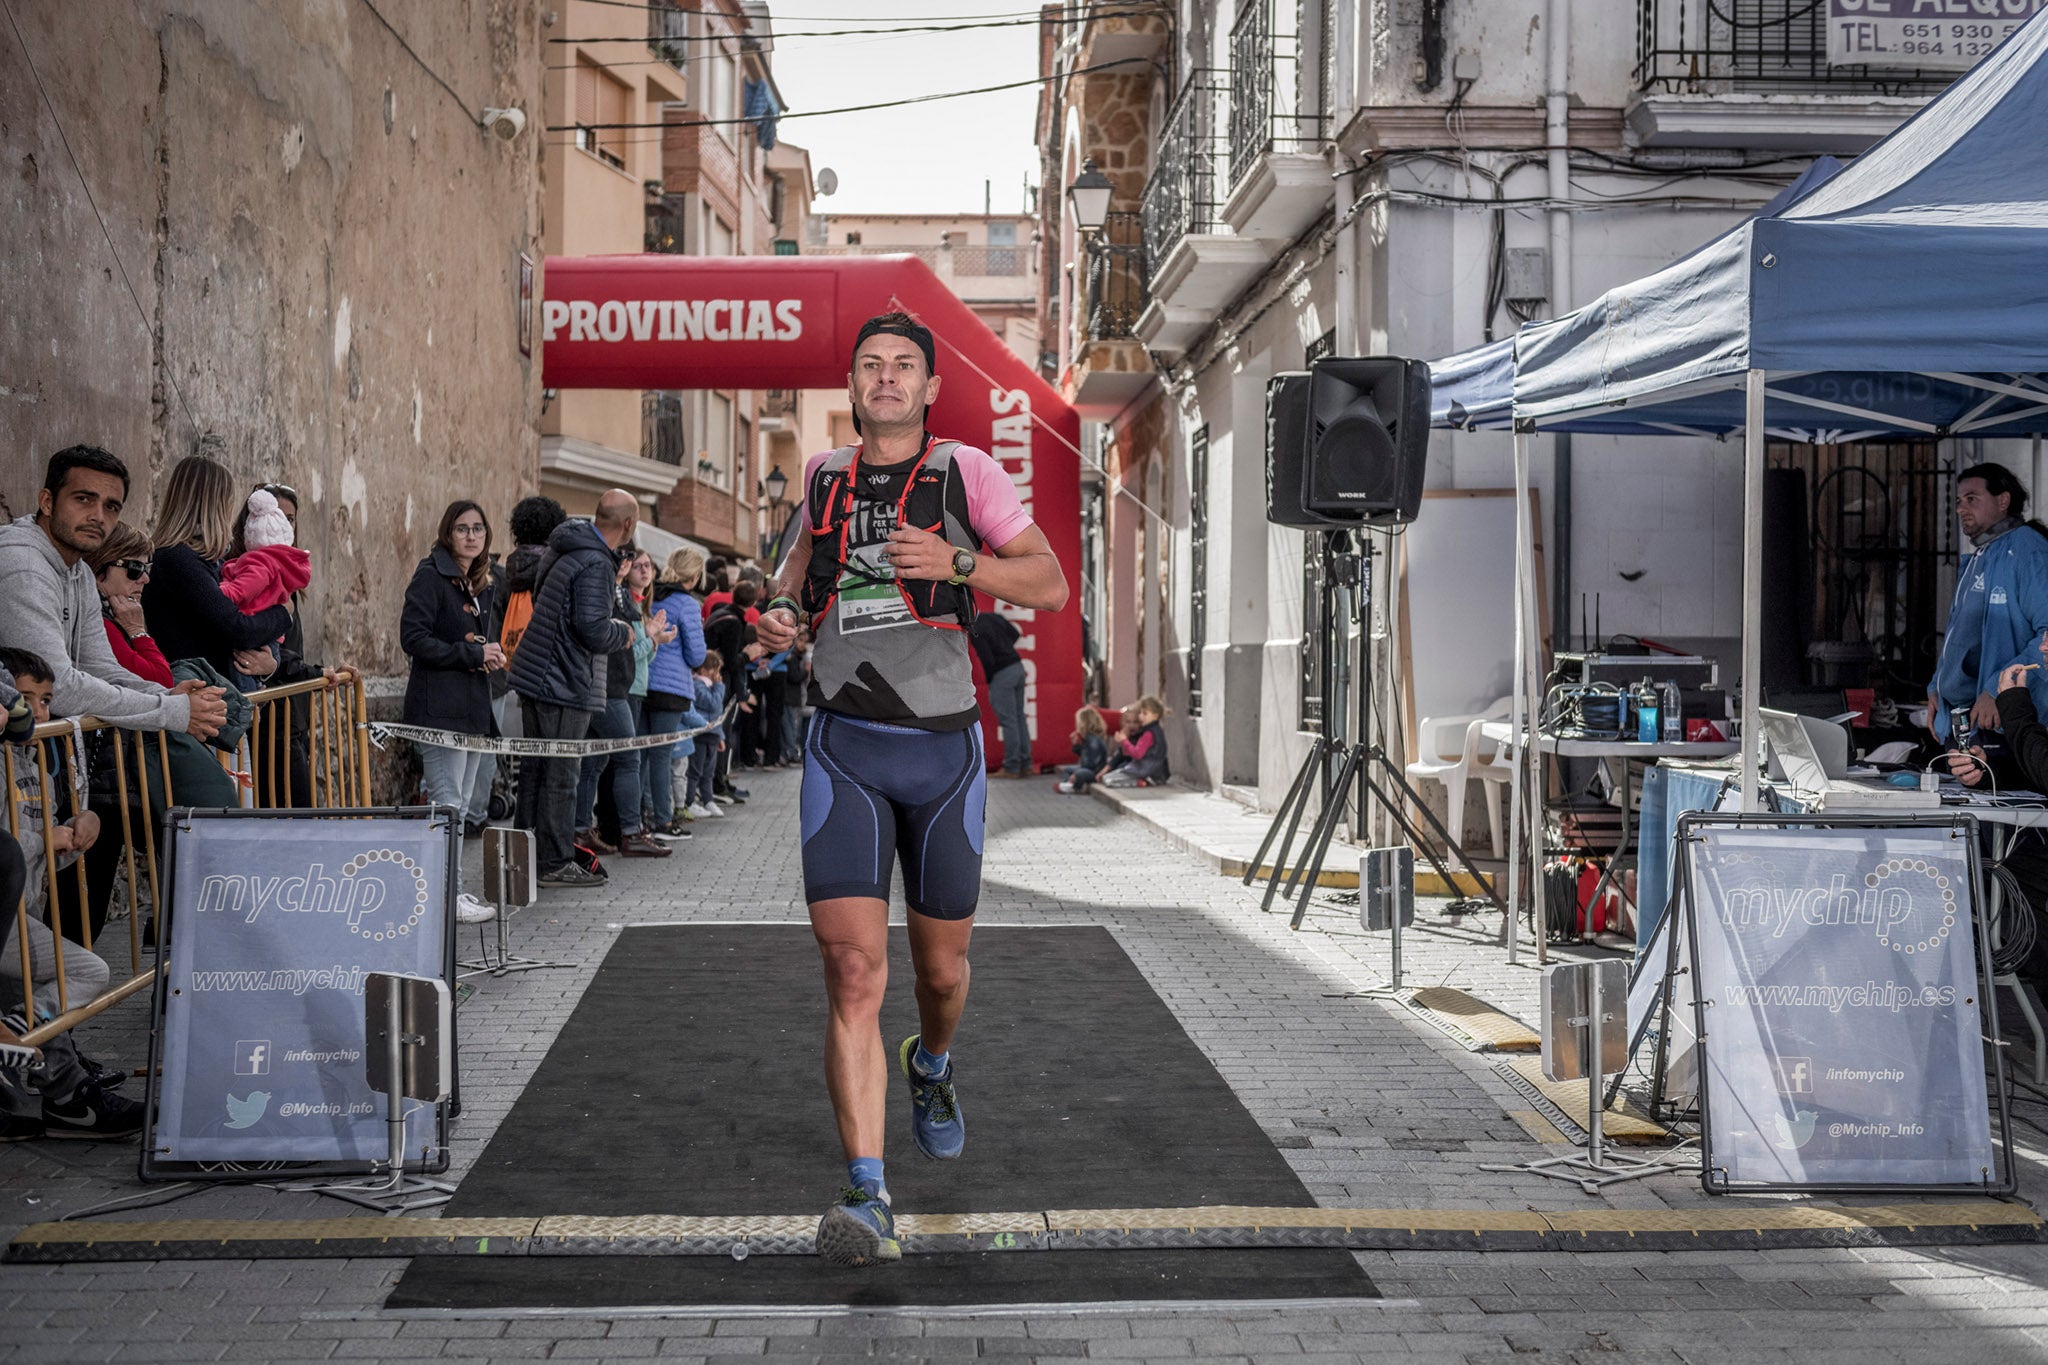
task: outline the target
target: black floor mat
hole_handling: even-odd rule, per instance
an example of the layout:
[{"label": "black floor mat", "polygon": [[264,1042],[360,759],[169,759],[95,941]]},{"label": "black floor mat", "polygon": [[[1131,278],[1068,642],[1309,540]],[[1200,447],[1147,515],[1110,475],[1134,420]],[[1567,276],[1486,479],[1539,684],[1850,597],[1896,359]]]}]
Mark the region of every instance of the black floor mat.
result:
[{"label": "black floor mat", "polygon": [[[626,929],[535,1075],[444,1212],[446,1216],[822,1213],[845,1180],[820,1064],[824,1010],[818,954],[807,926],[701,926]],[[970,1004],[954,1052],[969,1147],[959,1162],[928,1162],[909,1143],[907,1087],[890,1100],[888,1184],[899,1212],[963,1212],[1232,1204],[1302,1206],[1313,1203],[1289,1166],[1105,929],[985,927],[974,935]],[[889,1269],[846,1272],[808,1257],[683,1257],[417,1258],[388,1300],[388,1307],[1029,1303],[1371,1296],[1375,1291],[1350,1254],[1336,1249],[1006,1252],[916,1255]],[[892,931],[891,986],[883,1020],[889,1049],[917,1029],[907,945],[901,930]]]}]

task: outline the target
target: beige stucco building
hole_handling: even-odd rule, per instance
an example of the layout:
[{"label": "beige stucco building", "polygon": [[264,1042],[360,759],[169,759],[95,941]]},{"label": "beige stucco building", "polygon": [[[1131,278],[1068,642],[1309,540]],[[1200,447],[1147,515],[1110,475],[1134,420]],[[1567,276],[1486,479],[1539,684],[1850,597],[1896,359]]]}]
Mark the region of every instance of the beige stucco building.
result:
[{"label": "beige stucco building", "polygon": [[[97,443],[123,456],[136,477],[125,519],[148,529],[165,470],[188,453],[212,454],[248,483],[281,479],[300,491],[299,535],[315,566],[305,613],[308,655],[392,677],[406,668],[393,630],[404,588],[450,498],[478,495],[500,523],[512,500],[536,486],[539,355],[526,272],[540,266],[541,90],[552,2],[500,0],[488,6],[408,5],[395,16],[404,40],[362,5],[218,5],[196,0],[95,0],[93,4],[17,3],[0,51],[0,155],[9,187],[0,197],[0,495],[15,514],[32,510],[46,457],[71,443]],[[526,126],[507,140],[480,125],[489,108],[521,109]]]}]

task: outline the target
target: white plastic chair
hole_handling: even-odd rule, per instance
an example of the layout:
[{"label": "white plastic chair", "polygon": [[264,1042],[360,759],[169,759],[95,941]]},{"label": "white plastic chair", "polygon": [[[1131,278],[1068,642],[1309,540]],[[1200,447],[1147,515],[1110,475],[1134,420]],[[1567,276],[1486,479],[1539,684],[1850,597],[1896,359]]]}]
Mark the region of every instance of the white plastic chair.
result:
[{"label": "white plastic chair", "polygon": [[[1481,723],[1475,722],[1470,731],[1471,745],[1474,756],[1474,776],[1480,780],[1488,818],[1490,845],[1496,856],[1503,856],[1505,848],[1503,825],[1503,797],[1508,784],[1514,779],[1516,766],[1512,745],[1484,736]],[[1504,699],[1495,704],[1489,719],[1498,719],[1509,714],[1510,700]]]},{"label": "white plastic chair", "polygon": [[[1465,799],[1468,783],[1480,770],[1477,747],[1483,741],[1480,732],[1482,722],[1508,715],[1509,699],[1500,699],[1481,713],[1421,719],[1417,728],[1418,756],[1406,764],[1404,770],[1411,784],[1426,780],[1443,783],[1448,797],[1447,831],[1454,843],[1464,844]],[[1488,789],[1490,814],[1493,793]]]}]

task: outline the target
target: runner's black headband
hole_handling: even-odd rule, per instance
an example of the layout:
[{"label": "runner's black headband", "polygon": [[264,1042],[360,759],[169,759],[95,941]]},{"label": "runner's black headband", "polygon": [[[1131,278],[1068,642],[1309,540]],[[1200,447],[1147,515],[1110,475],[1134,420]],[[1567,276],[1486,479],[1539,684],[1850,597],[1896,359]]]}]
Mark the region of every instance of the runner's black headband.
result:
[{"label": "runner's black headband", "polygon": [[931,331],[922,325],[908,320],[900,320],[903,314],[875,316],[864,323],[857,335],[854,351],[856,361],[862,344],[870,337],[879,334],[895,335],[911,341],[918,346],[926,359],[928,375],[936,373],[935,346]]}]

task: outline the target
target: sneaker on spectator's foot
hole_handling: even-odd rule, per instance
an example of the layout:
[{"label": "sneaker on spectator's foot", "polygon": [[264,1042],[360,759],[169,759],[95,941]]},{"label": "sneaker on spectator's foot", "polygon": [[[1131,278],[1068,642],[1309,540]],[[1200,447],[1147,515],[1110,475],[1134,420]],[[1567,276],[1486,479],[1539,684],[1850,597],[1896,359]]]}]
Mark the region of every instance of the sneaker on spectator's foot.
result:
[{"label": "sneaker on spectator's foot", "polygon": [[134,1137],[143,1128],[145,1109],[144,1105],[108,1092],[95,1081],[89,1080],[82,1083],[69,1099],[60,1103],[45,1097],[42,1106],[44,1137],[69,1139],[118,1140]]},{"label": "sneaker on spectator's foot", "polygon": [[1074,794],[1077,790],[1071,780],[1060,780],[1056,785],[1056,791],[1065,794]]},{"label": "sneaker on spectator's foot", "polygon": [[118,1088],[128,1077],[129,1073],[107,1067],[92,1058],[79,1054],[77,1060],[90,1079],[94,1080],[104,1088],[110,1090]]},{"label": "sneaker on spectator's foot", "polygon": [[0,1143],[25,1141],[39,1138],[45,1135],[45,1126],[40,1118],[32,1115],[15,1113],[11,1111],[0,1111]]},{"label": "sneaker on spectator's foot", "polygon": [[642,832],[636,831],[630,834],[622,835],[619,851],[624,857],[641,857],[664,858],[671,856],[673,850]]},{"label": "sneaker on spectator's foot", "polygon": [[456,918],[458,923],[467,924],[488,922],[497,916],[497,907],[468,893],[458,894],[456,905]]},{"label": "sneaker on spectator's foot", "polygon": [[725,812],[723,808],[716,800],[699,805],[699,817],[708,818],[724,818]]},{"label": "sneaker on spectator's foot", "polygon": [[604,886],[608,879],[589,871],[572,861],[540,874],[537,880],[540,885],[567,888],[586,888]]},{"label": "sneaker on spectator's foot", "polygon": [[666,842],[688,841],[695,833],[688,828],[687,818],[679,812],[667,825],[649,827],[650,837]]},{"label": "sneaker on spectator's foot", "polygon": [[606,842],[594,827],[577,832],[573,841],[602,855],[620,852],[618,846]]},{"label": "sneaker on spectator's foot", "polygon": [[954,1067],[949,1059],[943,1073],[934,1077],[926,1077],[914,1066],[913,1055],[919,1043],[919,1035],[913,1034],[899,1046],[899,1063],[909,1082],[912,1099],[911,1124],[913,1137],[919,1150],[930,1159],[945,1160],[957,1158],[964,1148],[965,1126],[954,1095],[953,1076]]},{"label": "sneaker on spectator's foot", "polygon": [[863,1267],[899,1261],[902,1255],[889,1205],[863,1188],[850,1186],[842,1190],[840,1198],[822,1218],[816,1237],[816,1249],[821,1258],[834,1264],[851,1267]]},{"label": "sneaker on spectator's foot", "polygon": [[750,795],[751,790],[733,785],[728,792],[737,803],[744,804]]}]

